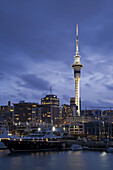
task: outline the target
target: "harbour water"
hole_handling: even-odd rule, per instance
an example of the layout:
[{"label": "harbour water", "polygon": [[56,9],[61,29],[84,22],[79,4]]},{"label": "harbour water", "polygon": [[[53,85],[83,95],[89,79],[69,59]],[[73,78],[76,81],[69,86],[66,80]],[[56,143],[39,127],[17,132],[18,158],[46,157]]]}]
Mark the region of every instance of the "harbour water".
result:
[{"label": "harbour water", "polygon": [[20,153],[12,154],[7,150],[2,151],[1,149],[0,154],[0,170],[111,170],[113,167],[113,153],[100,152],[86,151],[72,151],[54,152],[49,152],[29,153]]}]

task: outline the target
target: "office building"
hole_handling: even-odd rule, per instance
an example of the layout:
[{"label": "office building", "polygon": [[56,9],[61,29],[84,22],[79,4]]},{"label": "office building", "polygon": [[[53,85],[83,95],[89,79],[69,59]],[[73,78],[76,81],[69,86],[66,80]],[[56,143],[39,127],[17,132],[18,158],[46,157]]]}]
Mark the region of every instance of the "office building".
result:
[{"label": "office building", "polygon": [[64,119],[70,117],[74,116],[73,115],[73,111],[70,105],[65,104],[63,105],[62,106],[62,118]]},{"label": "office building", "polygon": [[50,94],[51,95],[46,95],[46,97],[42,98],[41,99],[41,104],[43,107],[43,112],[42,119],[43,123],[52,123],[50,124],[55,123],[57,123],[57,121],[59,118],[59,100],[56,95]]},{"label": "office building", "polygon": [[14,109],[13,116],[13,122],[16,123],[29,122],[36,123],[37,118],[36,115],[36,109],[38,105],[38,103],[34,103],[22,101],[18,102],[20,103],[13,103],[13,111]]}]

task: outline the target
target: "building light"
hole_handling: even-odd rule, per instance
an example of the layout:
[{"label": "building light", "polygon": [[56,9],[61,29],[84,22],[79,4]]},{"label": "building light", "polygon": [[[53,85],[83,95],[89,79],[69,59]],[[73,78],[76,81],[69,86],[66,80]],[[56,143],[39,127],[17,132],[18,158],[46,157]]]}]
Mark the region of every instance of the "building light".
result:
[{"label": "building light", "polygon": [[19,114],[15,114],[15,116],[19,116]]},{"label": "building light", "polygon": [[12,134],[8,133],[9,136],[12,136],[10,135]]},{"label": "building light", "polygon": [[65,131],[65,127],[63,127],[64,132]]},{"label": "building light", "polygon": [[32,105],[32,107],[36,107],[38,105]]},{"label": "building light", "polygon": [[31,108],[28,108],[28,110],[31,110]]},{"label": "building light", "polygon": [[55,131],[55,127],[53,125],[52,129],[53,133]]},{"label": "building light", "polygon": [[29,120],[31,120],[31,118],[26,119]]},{"label": "building light", "polygon": [[41,128],[38,128],[38,131],[41,131]]}]

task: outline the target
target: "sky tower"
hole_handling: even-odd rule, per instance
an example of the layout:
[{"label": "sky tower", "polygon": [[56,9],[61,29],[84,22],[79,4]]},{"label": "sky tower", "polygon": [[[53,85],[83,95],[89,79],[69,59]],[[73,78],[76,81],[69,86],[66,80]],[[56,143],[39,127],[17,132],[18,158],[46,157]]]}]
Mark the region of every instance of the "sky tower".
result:
[{"label": "sky tower", "polygon": [[78,23],[76,26],[76,50],[74,58],[75,60],[74,59],[74,64],[72,66],[73,70],[74,68],[74,72],[75,86],[75,103],[77,107],[77,115],[80,116],[80,73],[81,69],[83,66],[80,62],[80,56],[78,50]]}]

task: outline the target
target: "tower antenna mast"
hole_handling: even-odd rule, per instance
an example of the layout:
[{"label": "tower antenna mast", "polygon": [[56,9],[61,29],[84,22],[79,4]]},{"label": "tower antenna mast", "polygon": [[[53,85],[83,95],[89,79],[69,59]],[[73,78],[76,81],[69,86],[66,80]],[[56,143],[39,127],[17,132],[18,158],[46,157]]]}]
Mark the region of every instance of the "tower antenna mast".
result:
[{"label": "tower antenna mast", "polygon": [[50,94],[52,94],[52,86],[50,86]]},{"label": "tower antenna mast", "polygon": [[52,86],[50,86],[50,96],[51,94],[50,99],[50,106],[51,118],[51,124],[53,128],[53,115],[52,102]]},{"label": "tower antenna mast", "polygon": [[75,54],[78,55],[79,54],[78,49],[78,24],[76,24],[76,50]]}]

